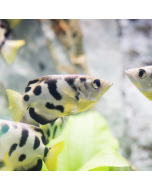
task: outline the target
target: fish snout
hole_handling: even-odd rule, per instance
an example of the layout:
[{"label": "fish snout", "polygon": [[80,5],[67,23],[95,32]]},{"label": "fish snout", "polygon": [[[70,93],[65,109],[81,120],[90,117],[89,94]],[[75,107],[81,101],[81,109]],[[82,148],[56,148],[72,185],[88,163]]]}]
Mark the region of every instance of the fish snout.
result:
[{"label": "fish snout", "polygon": [[114,84],[108,81],[106,81],[104,87],[106,90],[107,90]]},{"label": "fish snout", "polygon": [[133,83],[137,82],[138,84],[138,80],[134,72],[134,70],[125,70],[125,73],[128,77]]}]

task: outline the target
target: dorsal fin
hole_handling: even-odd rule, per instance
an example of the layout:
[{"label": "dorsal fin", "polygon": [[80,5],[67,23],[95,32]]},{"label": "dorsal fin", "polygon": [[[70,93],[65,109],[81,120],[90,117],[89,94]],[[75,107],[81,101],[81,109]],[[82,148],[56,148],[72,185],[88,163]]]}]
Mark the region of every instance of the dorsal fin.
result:
[{"label": "dorsal fin", "polygon": [[48,78],[50,76],[44,76],[37,78],[29,81],[27,85],[27,87],[28,87],[32,85],[32,86],[36,86],[37,85]]}]

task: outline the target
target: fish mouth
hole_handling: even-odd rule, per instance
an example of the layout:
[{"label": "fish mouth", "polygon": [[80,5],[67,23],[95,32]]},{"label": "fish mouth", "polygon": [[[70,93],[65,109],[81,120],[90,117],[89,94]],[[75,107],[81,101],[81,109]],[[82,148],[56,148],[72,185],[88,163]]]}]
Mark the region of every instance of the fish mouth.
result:
[{"label": "fish mouth", "polygon": [[107,91],[113,84],[114,83],[112,83],[108,81],[107,81],[103,88]]},{"label": "fish mouth", "polygon": [[131,82],[136,83],[134,82],[138,83],[138,80],[134,73],[133,74],[132,70],[125,70],[125,72],[128,77],[131,81]]},{"label": "fish mouth", "polygon": [[110,82],[108,80],[107,83],[106,82],[105,87],[109,87],[109,88],[114,84]]}]

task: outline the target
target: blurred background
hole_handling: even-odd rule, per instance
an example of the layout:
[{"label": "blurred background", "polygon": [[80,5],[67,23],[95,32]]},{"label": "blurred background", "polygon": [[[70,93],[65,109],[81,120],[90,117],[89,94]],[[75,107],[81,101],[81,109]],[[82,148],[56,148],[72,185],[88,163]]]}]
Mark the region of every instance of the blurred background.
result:
[{"label": "blurred background", "polygon": [[[25,92],[25,88],[29,80],[45,75],[58,74],[85,74],[107,80],[114,84],[95,105],[90,109],[99,111],[105,118],[112,133],[120,142],[120,148],[119,152],[135,166],[137,170],[152,170],[152,103],[141,94],[130,81],[125,74],[123,70],[128,69],[152,65],[152,20],[142,20],[138,19],[122,20],[89,20],[57,19],[48,20],[41,19],[37,20],[6,20],[12,31],[7,39],[16,40],[25,40],[26,44],[20,48],[12,64],[7,63],[0,53],[0,119],[6,119],[11,120],[8,108],[8,103],[5,89],[8,88],[23,93]],[[27,113],[21,122],[36,124]]]}]

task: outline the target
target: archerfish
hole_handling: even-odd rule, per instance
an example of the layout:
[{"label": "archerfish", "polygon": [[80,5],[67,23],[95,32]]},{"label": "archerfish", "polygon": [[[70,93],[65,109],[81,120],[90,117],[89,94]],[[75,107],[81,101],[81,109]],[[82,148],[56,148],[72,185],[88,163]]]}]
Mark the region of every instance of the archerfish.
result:
[{"label": "archerfish", "polygon": [[57,158],[59,154],[62,150],[64,146],[64,141],[58,143],[51,147],[46,147],[45,144],[45,139],[44,135],[43,130],[38,127],[35,126],[22,123],[16,123],[11,121],[1,120],[0,121],[0,171],[12,171],[16,170],[20,171],[25,170],[34,171],[38,171],[42,169],[42,160],[43,160],[48,170],[56,170],[57,168]]},{"label": "archerfish", "polygon": [[25,94],[21,94],[12,90],[7,89],[7,93],[9,102],[10,113],[12,118],[15,122],[19,122],[22,118],[29,107],[29,114],[34,120],[40,124],[44,125],[50,123],[58,118],[83,111],[89,108],[99,100],[100,98],[113,84],[108,81],[104,80],[85,75],[73,75],[67,74],[69,75],[51,75],[45,76],[29,81],[29,82],[25,90]]},{"label": "archerfish", "polygon": [[55,122],[49,123],[45,125],[39,125],[42,130],[43,130],[46,141],[47,144],[50,140],[51,140],[55,138],[60,135],[65,127],[66,123],[66,122],[68,118],[69,117],[65,116],[61,118],[58,118]]},{"label": "archerfish", "polygon": [[23,40],[8,40],[8,37],[11,31],[11,30],[8,23],[6,21],[2,20],[0,20],[0,51],[5,60],[8,64],[11,64],[14,60],[16,56],[17,52],[19,49],[19,48],[25,44],[25,41]]},{"label": "archerfish", "polygon": [[138,68],[133,69],[125,70],[125,74],[126,73],[128,77],[131,81],[142,94],[148,99],[152,101],[152,66],[148,66],[144,67]]}]

